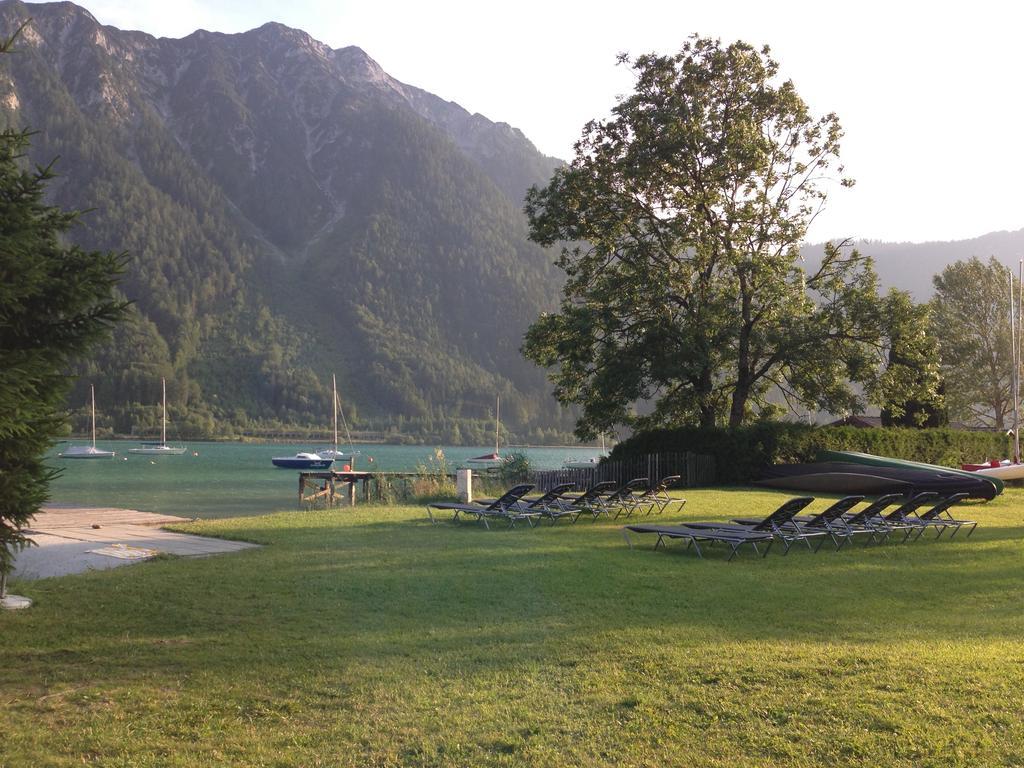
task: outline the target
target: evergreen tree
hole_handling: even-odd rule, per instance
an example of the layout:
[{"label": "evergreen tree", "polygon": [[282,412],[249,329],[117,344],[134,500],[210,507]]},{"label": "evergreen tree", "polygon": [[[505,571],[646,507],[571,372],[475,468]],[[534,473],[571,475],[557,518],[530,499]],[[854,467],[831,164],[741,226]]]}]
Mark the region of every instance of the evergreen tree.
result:
[{"label": "evergreen tree", "polygon": [[[14,553],[30,543],[21,530],[47,498],[49,481],[57,474],[42,458],[64,427],[63,405],[70,381],[67,372],[72,362],[105,334],[124,313],[125,304],[114,298],[115,284],[125,265],[126,257],[110,252],[90,252],[65,242],[63,237],[75,222],[78,214],[44,204],[43,197],[47,182],[54,176],[52,166],[27,169],[23,161],[32,135],[26,130],[0,130],[0,595],[13,564]],[[0,53],[8,53],[17,35],[0,42]]]}]

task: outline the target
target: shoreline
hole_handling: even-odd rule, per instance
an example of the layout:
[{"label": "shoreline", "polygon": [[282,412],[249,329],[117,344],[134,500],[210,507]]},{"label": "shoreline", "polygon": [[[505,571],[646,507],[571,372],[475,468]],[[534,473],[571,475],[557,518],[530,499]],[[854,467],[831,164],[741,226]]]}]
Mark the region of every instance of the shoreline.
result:
[{"label": "shoreline", "polygon": [[[245,444],[292,445],[302,444],[333,445],[333,440],[320,438],[268,438],[243,436],[239,437],[184,439],[168,440],[170,444],[212,443],[217,444],[234,443]],[[432,442],[396,443],[354,439],[349,443],[339,444],[339,448],[352,445],[426,447],[489,448],[489,445],[464,444],[460,445],[445,445],[439,446]],[[553,449],[576,450],[585,449],[600,450],[602,446],[596,445],[592,446],[581,444],[572,445],[558,444],[510,444],[501,447],[506,450],[527,449]],[[150,437],[140,436],[114,436],[112,437],[97,437],[98,442],[119,443],[138,443],[159,441],[159,436]],[[91,435],[73,435],[54,441],[54,445],[91,440]]]}]

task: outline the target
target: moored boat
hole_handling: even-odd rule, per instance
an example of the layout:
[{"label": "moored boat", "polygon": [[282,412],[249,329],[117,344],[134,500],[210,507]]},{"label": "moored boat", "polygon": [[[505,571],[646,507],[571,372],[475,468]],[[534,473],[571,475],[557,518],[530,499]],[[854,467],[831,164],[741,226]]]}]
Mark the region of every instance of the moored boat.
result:
[{"label": "moored boat", "polygon": [[328,458],[323,458],[319,454],[306,452],[300,452],[290,457],[275,457],[271,459],[273,465],[280,468],[293,469],[327,469],[331,467],[334,459]]},{"label": "moored boat", "polygon": [[495,467],[500,465],[503,461],[502,457],[496,452],[471,458],[466,460],[466,463],[476,466],[485,467]]},{"label": "moored boat", "polygon": [[465,463],[476,467],[487,468],[491,468],[500,466],[505,461],[499,452],[500,426],[500,397],[496,395],[495,430],[495,448],[494,452],[467,459]]},{"label": "moored boat", "polygon": [[128,453],[154,456],[163,455],[179,455],[184,454],[186,450],[186,446],[172,446],[167,444],[166,437],[167,416],[166,395],[166,380],[162,378],[162,407],[161,438],[160,442],[143,442],[139,447],[129,449]]},{"label": "moored boat", "polygon": [[608,454],[605,445],[604,435],[602,433],[601,438],[601,453],[597,456],[580,459],[566,459],[563,463],[563,467],[567,469],[591,469],[598,466],[602,460],[608,458]]},{"label": "moored boat", "polygon": [[359,454],[352,445],[351,435],[348,430],[347,421],[344,425],[350,448],[348,452],[339,450],[338,429],[338,419],[340,411],[344,423],[344,415],[340,407],[340,402],[337,391],[336,376],[332,374],[333,418],[333,448],[317,452],[321,459],[329,459],[340,464],[348,464],[350,469],[354,469],[355,457]]},{"label": "moored boat", "polygon": [[96,443],[95,398],[94,386],[90,384],[91,400],[91,422],[92,444],[88,446],[70,446],[65,450],[57,455],[59,458],[68,459],[109,459],[115,457],[115,452],[97,448]]}]

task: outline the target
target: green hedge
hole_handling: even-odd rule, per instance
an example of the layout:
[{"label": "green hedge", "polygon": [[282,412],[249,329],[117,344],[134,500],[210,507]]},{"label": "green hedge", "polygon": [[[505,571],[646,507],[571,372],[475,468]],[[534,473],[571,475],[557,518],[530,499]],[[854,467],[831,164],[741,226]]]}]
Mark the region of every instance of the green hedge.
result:
[{"label": "green hedge", "polygon": [[716,481],[720,483],[744,483],[758,478],[763,467],[774,464],[813,462],[821,450],[846,450],[955,467],[961,464],[1006,457],[1009,446],[1007,437],[999,432],[940,429],[818,427],[794,423],[766,422],[736,429],[687,427],[638,433],[616,446],[610,456],[612,461],[643,454],[686,451],[713,456],[716,462]]}]

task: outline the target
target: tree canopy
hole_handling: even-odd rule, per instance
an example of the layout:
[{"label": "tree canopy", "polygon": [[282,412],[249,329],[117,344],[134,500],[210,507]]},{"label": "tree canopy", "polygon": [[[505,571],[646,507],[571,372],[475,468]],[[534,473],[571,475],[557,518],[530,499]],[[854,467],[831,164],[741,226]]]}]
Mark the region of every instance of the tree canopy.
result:
[{"label": "tree canopy", "polygon": [[1010,317],[1010,273],[993,257],[986,263],[977,258],[951,264],[933,278],[935,293],[932,303],[932,314],[940,349],[942,374],[945,381],[946,398],[951,417],[969,424],[1005,429],[1007,415],[1012,412],[1011,374],[1012,364]]},{"label": "tree canopy", "polygon": [[[877,369],[878,321],[877,282],[870,260],[851,249],[830,243],[819,266],[804,271],[797,248],[826,199],[827,180],[851,186],[838,163],[842,131],[836,114],[814,117],[790,81],[778,82],[778,66],[766,48],[694,37],[674,56],[643,55],[630,62],[637,82],[633,93],[619,102],[608,121],[590,121],[576,145],[572,163],[556,172],[547,187],[529,191],[526,206],[533,240],[548,247],[562,244],[558,264],[568,276],[559,313],[543,315],[527,332],[523,353],[550,368],[558,400],[584,406],[576,433],[585,439],[620,424],[643,426],[692,423],[737,425],[775,410],[767,395],[774,389],[804,407],[857,411],[864,403],[847,382],[871,376]],[[638,417],[633,410],[638,403],[650,410]]]},{"label": "tree canopy", "polygon": [[[42,458],[62,429],[64,396],[71,382],[67,375],[71,362],[102,337],[122,314],[126,305],[114,298],[115,284],[125,265],[125,257],[111,252],[86,251],[63,240],[76,221],[78,214],[43,204],[44,187],[54,174],[51,167],[25,169],[23,159],[30,142],[30,132],[7,129],[0,132],[0,583],[13,566],[13,554],[28,542],[21,530],[47,497],[48,482],[55,475]],[[0,54],[9,51],[13,38],[0,42]]]}]

